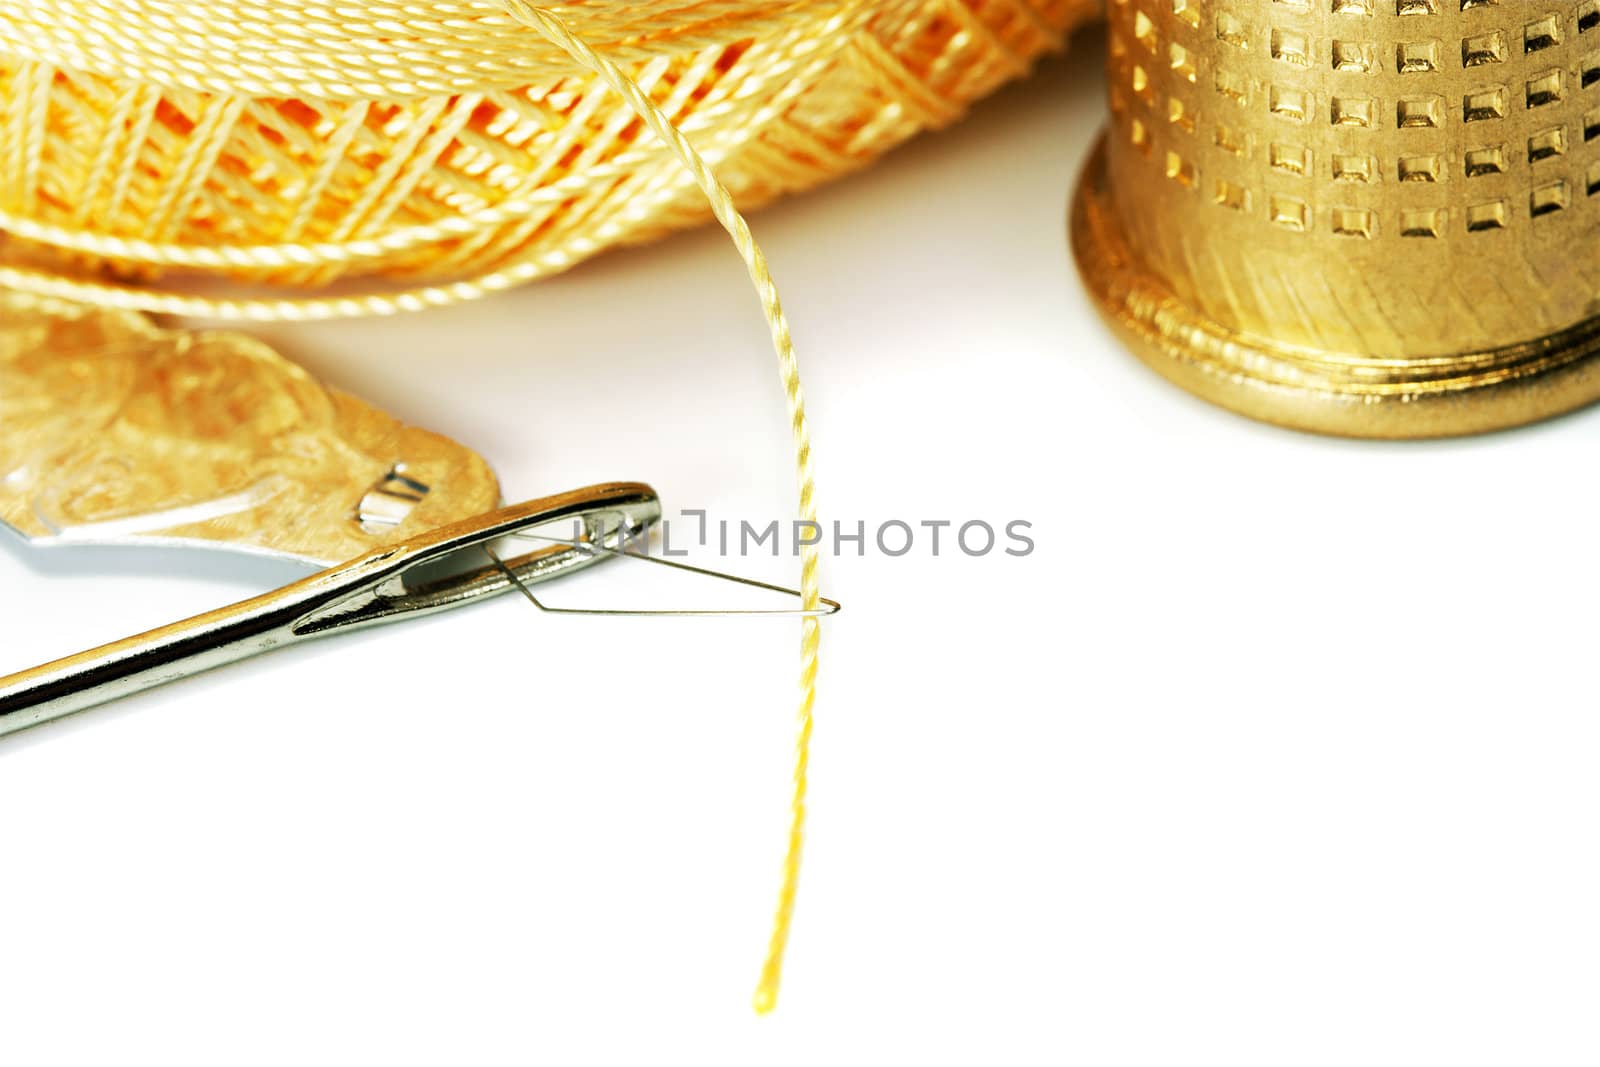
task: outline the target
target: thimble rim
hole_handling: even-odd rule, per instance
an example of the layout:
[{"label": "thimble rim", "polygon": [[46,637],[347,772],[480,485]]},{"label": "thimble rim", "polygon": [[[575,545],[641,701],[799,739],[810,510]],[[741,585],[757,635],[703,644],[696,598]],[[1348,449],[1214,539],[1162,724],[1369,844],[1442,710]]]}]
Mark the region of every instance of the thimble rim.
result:
[{"label": "thimble rim", "polygon": [[1069,237],[1079,271],[1101,317],[1142,361],[1182,389],[1239,414],[1283,427],[1337,436],[1390,439],[1439,438],[1505,429],[1553,417],[1600,400],[1600,315],[1553,335],[1495,349],[1460,352],[1447,358],[1418,361],[1371,359],[1280,344],[1228,328],[1187,305],[1142,264],[1121,226],[1107,175],[1106,137],[1100,136],[1078,181],[1069,214]]}]

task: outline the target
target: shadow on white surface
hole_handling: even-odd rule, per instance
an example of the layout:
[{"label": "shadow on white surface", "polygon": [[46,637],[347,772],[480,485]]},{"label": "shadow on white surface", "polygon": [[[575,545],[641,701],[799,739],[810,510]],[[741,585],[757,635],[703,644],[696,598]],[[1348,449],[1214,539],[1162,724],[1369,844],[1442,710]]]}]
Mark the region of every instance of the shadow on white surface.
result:
[{"label": "shadow on white surface", "polygon": [[4,526],[0,526],[0,552],[28,571],[42,579],[175,579],[233,585],[263,592],[302,578],[315,570],[308,565],[218,547],[194,546],[139,545],[135,546],[63,545],[36,546]]},{"label": "shadow on white surface", "polygon": [[[808,861],[781,1013],[758,1023],[746,1010],[782,849],[798,625],[544,618],[512,600],[274,655],[140,698],[145,715],[83,716],[57,743],[1,747],[0,836],[16,900],[0,980],[6,1051],[17,1063],[649,1063],[686,1049],[706,1063],[938,1062],[1269,1065],[1592,1064],[1599,941],[1593,662],[1596,411],[1492,438],[1424,445],[1356,444],[1271,429],[1219,411],[1166,384],[1118,347],[1090,312],[1066,250],[1066,197],[1104,113],[1096,35],[948,131],[911,144],[871,170],[754,218],[794,323],[811,401],[824,520],[1030,519],[1039,548],[1024,559],[844,554],[824,561],[824,588],[848,609],[825,626]],[[762,520],[790,515],[793,492],[782,398],[756,300],[722,234],[702,229],[479,304],[413,318],[263,331],[329,381],[485,454],[514,499],[615,477],[650,480],[666,506]],[[256,561],[97,559],[90,576],[0,552],[0,654],[23,662],[195,612],[268,575]],[[792,559],[700,560],[793,585]]]}]

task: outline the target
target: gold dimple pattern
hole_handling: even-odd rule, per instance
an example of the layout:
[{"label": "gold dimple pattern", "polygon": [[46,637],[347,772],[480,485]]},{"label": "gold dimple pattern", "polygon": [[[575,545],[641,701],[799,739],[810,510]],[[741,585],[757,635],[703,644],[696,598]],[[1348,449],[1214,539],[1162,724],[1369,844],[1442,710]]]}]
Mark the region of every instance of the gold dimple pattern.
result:
[{"label": "gold dimple pattern", "polygon": [[[1108,75],[1113,116],[1107,163],[1132,247],[1185,299],[1225,326],[1308,346],[1366,355],[1428,356],[1430,338],[1449,331],[1451,345],[1499,346],[1578,322],[1600,278],[1593,255],[1569,254],[1593,240],[1600,213],[1600,8],[1592,0],[1545,3],[1469,0],[1110,0]],[[1439,315],[1455,324],[1441,332]]]}]

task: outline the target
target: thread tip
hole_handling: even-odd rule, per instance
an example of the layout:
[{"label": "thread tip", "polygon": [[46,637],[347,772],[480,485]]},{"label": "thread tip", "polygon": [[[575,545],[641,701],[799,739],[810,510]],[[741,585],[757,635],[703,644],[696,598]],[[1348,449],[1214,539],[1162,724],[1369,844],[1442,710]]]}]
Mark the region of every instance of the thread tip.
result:
[{"label": "thread tip", "polygon": [[767,1015],[773,1012],[777,1005],[777,988],[764,982],[756,990],[752,998],[752,1007],[757,1015]]}]

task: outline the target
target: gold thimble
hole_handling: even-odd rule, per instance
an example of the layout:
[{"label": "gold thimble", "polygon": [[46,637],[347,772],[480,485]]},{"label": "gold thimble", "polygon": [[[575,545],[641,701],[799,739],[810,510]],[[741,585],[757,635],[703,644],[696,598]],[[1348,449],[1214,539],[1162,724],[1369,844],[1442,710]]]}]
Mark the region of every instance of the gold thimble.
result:
[{"label": "gold thimble", "polygon": [[1600,0],[1108,0],[1110,124],[1080,184],[1073,211],[1073,244],[1083,274],[1105,316],[1144,360],[1177,384],[1222,405],[1267,421],[1316,431],[1374,437],[1423,437],[1490,430],[1551,416],[1600,396]]}]

